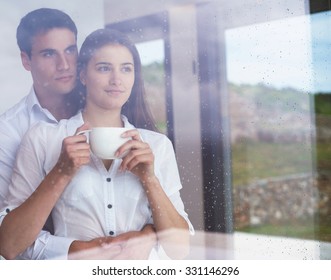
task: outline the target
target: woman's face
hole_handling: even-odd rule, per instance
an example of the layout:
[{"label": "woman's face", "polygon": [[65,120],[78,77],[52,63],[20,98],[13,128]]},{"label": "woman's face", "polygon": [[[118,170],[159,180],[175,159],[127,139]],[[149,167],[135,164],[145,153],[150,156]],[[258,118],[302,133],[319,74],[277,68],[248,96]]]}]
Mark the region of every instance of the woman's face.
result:
[{"label": "woman's face", "polygon": [[127,48],[121,45],[108,44],[104,46],[96,51],[88,63],[87,68],[81,72],[80,78],[82,83],[86,86],[86,98],[87,106],[96,106],[108,110],[121,110],[122,106],[125,104],[129,97],[133,86],[135,77],[134,72],[134,63],[133,56]]}]

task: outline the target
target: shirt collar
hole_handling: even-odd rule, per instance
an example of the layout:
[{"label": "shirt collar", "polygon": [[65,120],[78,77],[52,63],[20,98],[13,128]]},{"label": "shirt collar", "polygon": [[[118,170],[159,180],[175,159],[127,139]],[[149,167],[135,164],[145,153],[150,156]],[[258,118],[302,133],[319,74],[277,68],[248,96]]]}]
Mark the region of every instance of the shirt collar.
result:
[{"label": "shirt collar", "polygon": [[47,118],[50,122],[54,122],[56,123],[58,122],[52,114],[46,109],[41,106],[38,99],[33,87],[32,87],[27,97],[26,102],[29,114],[35,118],[37,120],[47,120]]},{"label": "shirt collar", "polygon": [[134,125],[129,122],[126,116],[122,115],[121,116],[122,120],[124,124],[125,129],[126,128],[135,129]]},{"label": "shirt collar", "polygon": [[39,102],[33,87],[32,87],[27,97],[27,107],[29,111],[29,113],[31,113],[33,108],[35,107],[39,107],[40,109],[42,108]]}]

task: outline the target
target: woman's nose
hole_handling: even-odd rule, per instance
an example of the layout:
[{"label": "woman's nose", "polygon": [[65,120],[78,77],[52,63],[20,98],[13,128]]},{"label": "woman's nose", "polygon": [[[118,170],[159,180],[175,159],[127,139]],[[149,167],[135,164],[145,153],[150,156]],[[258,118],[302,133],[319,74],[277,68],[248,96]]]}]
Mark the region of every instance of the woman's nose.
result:
[{"label": "woman's nose", "polygon": [[121,82],[120,73],[119,73],[116,71],[112,71],[110,75],[110,79],[109,80],[110,84],[115,85],[121,85]]}]

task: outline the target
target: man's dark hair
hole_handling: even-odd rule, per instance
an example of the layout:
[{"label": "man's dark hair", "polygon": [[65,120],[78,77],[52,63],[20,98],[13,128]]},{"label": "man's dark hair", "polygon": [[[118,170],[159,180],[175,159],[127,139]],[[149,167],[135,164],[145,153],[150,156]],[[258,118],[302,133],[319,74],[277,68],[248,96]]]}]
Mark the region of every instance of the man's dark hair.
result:
[{"label": "man's dark hair", "polygon": [[17,37],[17,43],[21,52],[27,53],[29,57],[31,57],[32,41],[33,37],[41,33],[46,32],[54,28],[67,28],[75,34],[77,40],[77,28],[70,16],[60,10],[47,8],[41,8],[30,12],[21,19],[20,23],[17,28],[16,39]]}]

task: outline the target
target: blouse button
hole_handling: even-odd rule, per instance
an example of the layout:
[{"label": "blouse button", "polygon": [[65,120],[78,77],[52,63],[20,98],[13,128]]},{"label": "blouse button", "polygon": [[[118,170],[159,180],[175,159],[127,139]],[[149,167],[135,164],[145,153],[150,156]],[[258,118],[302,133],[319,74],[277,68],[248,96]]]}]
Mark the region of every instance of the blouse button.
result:
[{"label": "blouse button", "polygon": [[109,231],[109,235],[114,235],[114,232],[113,231]]},{"label": "blouse button", "polygon": [[6,213],[9,213],[10,211],[10,209],[8,207],[6,210]]},{"label": "blouse button", "polygon": [[107,178],[106,180],[107,182],[111,182],[111,178]]},{"label": "blouse button", "polygon": [[113,205],[109,204],[106,206],[110,209],[113,207],[111,206]]}]

